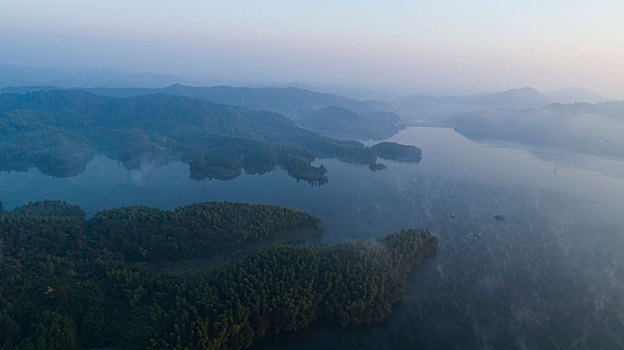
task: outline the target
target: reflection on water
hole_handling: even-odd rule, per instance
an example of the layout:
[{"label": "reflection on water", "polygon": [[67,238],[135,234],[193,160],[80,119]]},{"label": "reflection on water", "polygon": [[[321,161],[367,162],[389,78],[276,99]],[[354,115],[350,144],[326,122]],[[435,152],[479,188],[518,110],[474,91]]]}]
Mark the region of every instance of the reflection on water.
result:
[{"label": "reflection on water", "polygon": [[[0,173],[0,198],[8,209],[27,201],[46,198],[63,200],[80,205],[92,214],[101,209],[136,204],[169,208],[204,200],[248,201],[284,205],[308,211],[323,217],[325,226],[324,243],[334,243],[347,239],[373,237],[411,226],[425,226],[440,237],[439,254],[410,277],[404,299],[386,322],[372,327],[342,330],[331,327],[319,327],[268,340],[259,345],[260,349],[370,348],[375,349],[417,348],[430,349],[570,349],[624,349],[624,224],[620,214],[624,206],[623,162],[570,154],[562,154],[548,157],[509,146],[490,147],[472,142],[449,129],[431,128],[408,128],[389,140],[423,147],[423,161],[418,165],[386,162],[388,169],[372,173],[367,166],[347,164],[332,160],[318,160],[328,167],[329,184],[319,187],[298,183],[279,170],[262,176],[244,175],[232,181],[195,181],[188,178],[188,166],[182,163],[131,171],[104,157],[96,157],[81,176],[64,179],[47,177],[34,170],[23,173]],[[508,214],[505,222],[495,221],[492,216],[498,213]]]}]

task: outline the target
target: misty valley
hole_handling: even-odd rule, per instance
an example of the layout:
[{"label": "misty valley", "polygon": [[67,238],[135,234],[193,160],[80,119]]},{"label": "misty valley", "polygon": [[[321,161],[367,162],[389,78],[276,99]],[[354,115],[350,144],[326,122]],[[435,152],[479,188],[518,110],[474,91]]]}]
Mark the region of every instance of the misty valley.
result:
[{"label": "misty valley", "polygon": [[0,0],[0,350],[624,350],[624,57],[624,1],[607,0],[579,1],[408,1],[239,1]]},{"label": "misty valley", "polygon": [[561,103],[530,88],[488,94],[438,97],[415,95],[386,101],[362,100],[299,88],[196,87],[175,84],[164,88],[117,88],[7,87],[0,90],[0,349],[8,349],[409,349],[530,349],[616,349],[624,345],[623,236],[624,163],[619,102]]}]

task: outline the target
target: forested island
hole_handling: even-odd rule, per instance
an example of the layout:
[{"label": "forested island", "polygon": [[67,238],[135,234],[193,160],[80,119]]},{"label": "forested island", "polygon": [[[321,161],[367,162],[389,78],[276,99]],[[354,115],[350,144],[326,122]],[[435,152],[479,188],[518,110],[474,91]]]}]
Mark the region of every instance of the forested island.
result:
[{"label": "forested island", "polygon": [[82,91],[55,90],[31,92],[26,94],[0,94],[0,171],[25,171],[35,166],[44,174],[59,177],[73,176],[83,172],[88,161],[99,153],[121,162],[127,169],[139,169],[142,163],[163,164],[173,160],[180,160],[190,165],[190,177],[196,180],[209,179],[229,180],[238,177],[244,171],[250,174],[262,174],[279,167],[295,178],[314,184],[323,184],[328,181],[326,167],[311,165],[316,158],[334,158],[348,162],[364,164],[375,163],[377,156],[375,150],[356,141],[345,141],[334,139],[297,127],[294,122],[277,113],[223,105],[181,96],[157,95],[121,98],[96,95]]},{"label": "forested island", "polygon": [[272,237],[278,232],[288,228],[309,227],[320,229],[320,219],[305,213],[281,207],[254,204],[205,202],[168,211],[144,207],[127,207],[100,212],[93,219],[85,220],[83,211],[79,207],[56,201],[35,202],[0,214],[0,349],[67,349],[90,348],[161,349],[243,349],[263,336],[308,327],[317,320],[347,326],[381,321],[390,313],[392,304],[401,298],[407,273],[428,257],[437,253],[437,239],[422,229],[405,230],[374,241],[358,241],[335,246],[305,246],[277,245],[229,262],[210,272],[191,271],[184,273],[163,272],[153,268],[153,262],[171,262],[214,254],[216,249],[240,249]]},{"label": "forested island", "polygon": [[370,147],[379,158],[403,162],[410,162],[417,163],[421,161],[422,157],[422,150],[416,146],[408,145],[403,145],[391,142],[381,142]]},{"label": "forested island", "polygon": [[379,171],[387,169],[387,167],[385,164],[381,163],[372,163],[370,164],[369,165],[369,169],[372,171]]}]

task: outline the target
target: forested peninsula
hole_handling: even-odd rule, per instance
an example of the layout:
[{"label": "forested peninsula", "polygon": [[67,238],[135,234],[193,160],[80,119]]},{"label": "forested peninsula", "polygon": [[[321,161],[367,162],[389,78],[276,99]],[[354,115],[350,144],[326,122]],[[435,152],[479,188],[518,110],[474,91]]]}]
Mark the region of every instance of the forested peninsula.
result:
[{"label": "forested peninsula", "polygon": [[212,271],[164,272],[153,268],[154,263],[161,264],[185,259],[209,256],[219,250],[241,249],[274,237],[277,232],[302,227],[321,229],[320,219],[305,213],[281,207],[244,203],[206,202],[167,211],[144,207],[130,207],[103,211],[87,221],[81,208],[63,202],[42,201],[9,211],[0,210],[0,349],[68,349],[91,348],[150,349],[242,349],[266,335],[304,328],[318,320],[345,326],[382,321],[390,312],[392,304],[401,299],[405,279],[410,271],[437,250],[437,239],[427,231],[419,229],[404,230],[374,241],[357,241],[335,246],[306,246],[276,245],[224,264]]},{"label": "forested peninsula", "polygon": [[264,174],[280,166],[292,177],[314,184],[323,184],[328,181],[326,167],[311,164],[317,158],[334,158],[348,162],[364,164],[376,163],[376,151],[356,141],[337,140],[297,127],[293,121],[277,113],[224,105],[181,96],[162,95],[139,96],[123,98],[95,95],[87,92],[71,90],[33,91],[26,94],[0,94],[0,171],[25,171],[35,166],[44,174],[57,177],[75,176],[83,172],[88,161],[100,153],[123,163],[127,169],[139,169],[142,163],[164,164],[172,160],[182,161],[190,165],[190,177],[196,180],[209,179],[229,180],[240,176],[243,171],[249,174]]}]

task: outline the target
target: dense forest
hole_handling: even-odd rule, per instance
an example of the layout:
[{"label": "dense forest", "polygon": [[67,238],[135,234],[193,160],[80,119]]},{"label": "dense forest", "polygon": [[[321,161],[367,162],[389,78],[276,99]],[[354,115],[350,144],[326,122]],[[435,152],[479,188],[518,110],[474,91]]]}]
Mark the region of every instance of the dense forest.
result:
[{"label": "dense forest", "polygon": [[359,142],[336,140],[298,127],[289,119],[276,113],[222,105],[181,96],[157,95],[120,98],[93,95],[84,91],[36,91],[28,94],[0,94],[0,171],[25,171],[34,166],[45,174],[59,177],[74,176],[84,171],[87,162],[98,152],[121,162],[129,169],[138,169],[142,162],[165,163],[171,160],[180,160],[190,165],[191,178],[199,180],[207,178],[230,179],[237,177],[244,171],[251,174],[261,174],[280,167],[293,177],[314,184],[325,184],[328,180],[325,167],[311,165],[316,158],[335,158],[348,162],[367,164],[374,163],[376,159],[375,151]]},{"label": "dense forest", "polygon": [[[201,203],[168,211],[139,207],[123,208],[102,212],[86,222],[80,209],[62,202],[44,201],[3,213],[0,217],[0,349],[67,349],[116,347],[130,349],[243,349],[262,336],[308,327],[315,321],[322,320],[344,326],[382,321],[390,312],[392,304],[401,298],[406,275],[425,258],[435,254],[438,241],[425,230],[412,229],[392,234],[378,240],[353,242],[331,247],[277,245],[238,260],[232,261],[209,273],[162,273],[150,268],[151,262],[201,256],[211,251],[210,244],[225,246],[252,244],[278,230],[299,225],[320,227],[320,220],[307,214],[279,207],[238,203]],[[175,253],[159,255],[167,249]]]},{"label": "dense forest", "polygon": [[32,216],[47,217],[51,216],[60,217],[73,217],[81,220],[85,220],[85,214],[84,210],[77,206],[61,201],[45,200],[43,201],[29,202],[28,204],[14,208],[11,212],[7,213],[4,212],[2,203],[0,201],[0,214],[8,214],[14,216]]},{"label": "dense forest", "polygon": [[320,219],[303,212],[276,206],[256,205],[245,203],[217,202],[204,202],[167,211],[143,206],[127,207],[100,212],[87,222],[88,231],[98,248],[121,254],[125,260],[150,262],[169,261],[206,257],[219,253],[240,249],[246,245],[263,240],[268,240],[281,231],[304,227],[310,227],[318,230],[322,228]]}]

